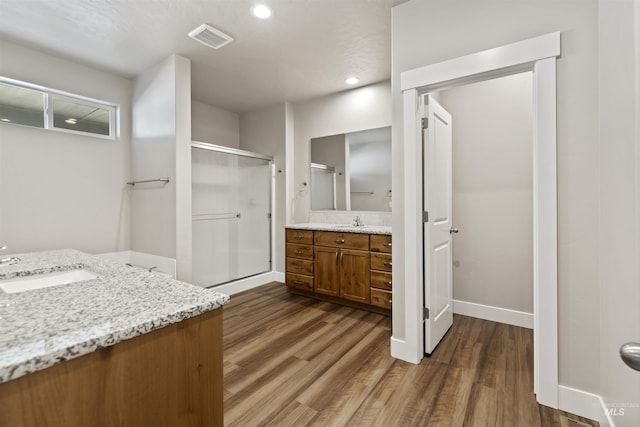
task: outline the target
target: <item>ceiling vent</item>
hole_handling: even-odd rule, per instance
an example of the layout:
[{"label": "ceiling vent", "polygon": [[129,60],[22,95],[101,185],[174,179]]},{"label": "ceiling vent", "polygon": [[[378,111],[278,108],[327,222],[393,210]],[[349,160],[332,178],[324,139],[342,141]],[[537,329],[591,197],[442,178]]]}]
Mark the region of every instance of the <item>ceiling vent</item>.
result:
[{"label": "ceiling vent", "polygon": [[234,40],[233,38],[209,25],[205,24],[202,24],[188,34],[190,37],[203,44],[214,49],[218,49],[224,46]]}]

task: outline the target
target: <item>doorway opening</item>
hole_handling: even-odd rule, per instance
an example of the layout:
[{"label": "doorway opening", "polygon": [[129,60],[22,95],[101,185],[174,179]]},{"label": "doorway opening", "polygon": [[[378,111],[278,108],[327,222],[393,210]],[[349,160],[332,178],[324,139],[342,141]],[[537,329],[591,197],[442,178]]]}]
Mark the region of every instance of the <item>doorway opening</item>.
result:
[{"label": "doorway opening", "polygon": [[448,87],[531,71],[533,82],[533,254],[534,358],[534,392],[539,403],[554,408],[558,407],[557,254],[557,184],[556,161],[556,59],[560,54],[560,33],[556,32],[523,41],[404,72],[401,76],[401,89],[403,93],[403,183],[405,190],[402,218],[403,229],[401,237],[404,255],[403,276],[404,287],[394,291],[393,300],[396,308],[400,303],[402,310],[396,315],[404,316],[404,337],[391,337],[391,355],[417,364],[424,355],[423,323],[430,321],[424,306],[424,286],[430,288],[429,275],[424,273],[422,229],[425,217],[421,204],[423,190],[422,177],[422,131],[420,109],[420,96]]},{"label": "doorway opening", "polygon": [[431,95],[452,117],[452,241],[453,313],[467,315],[533,329],[533,151],[532,72],[526,72],[470,84],[462,85],[436,92]]}]

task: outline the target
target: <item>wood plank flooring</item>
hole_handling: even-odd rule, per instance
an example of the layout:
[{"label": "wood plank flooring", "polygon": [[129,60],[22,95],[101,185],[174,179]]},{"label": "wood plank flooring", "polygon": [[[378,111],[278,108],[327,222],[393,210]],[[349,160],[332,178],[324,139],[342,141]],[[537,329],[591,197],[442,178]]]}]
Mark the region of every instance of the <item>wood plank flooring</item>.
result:
[{"label": "wood plank flooring", "polygon": [[[289,294],[282,283],[273,283],[232,297],[230,302],[224,309],[224,371],[225,425],[230,426],[498,426],[560,426],[559,416],[566,413],[537,404],[533,392],[532,330],[456,315],[453,326],[434,353],[417,366],[392,358],[389,353],[391,322],[389,317]],[[595,426],[599,423],[572,415],[568,416]]]}]

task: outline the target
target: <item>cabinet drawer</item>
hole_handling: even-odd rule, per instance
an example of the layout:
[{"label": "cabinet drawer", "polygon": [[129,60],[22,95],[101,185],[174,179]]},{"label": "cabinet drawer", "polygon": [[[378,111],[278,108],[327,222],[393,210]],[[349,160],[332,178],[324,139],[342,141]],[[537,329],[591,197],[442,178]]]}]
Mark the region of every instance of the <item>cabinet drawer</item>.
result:
[{"label": "cabinet drawer", "polygon": [[392,303],[392,293],[389,291],[377,289],[372,287],[370,295],[372,305],[384,308],[391,309]]},{"label": "cabinet drawer", "polygon": [[292,273],[301,274],[310,276],[314,276],[313,275],[314,264],[312,260],[306,260],[290,258],[287,258],[286,265],[286,271]]},{"label": "cabinet drawer", "polygon": [[371,282],[370,286],[373,288],[377,288],[387,290],[392,290],[392,274],[378,271],[371,271]]},{"label": "cabinet drawer", "polygon": [[389,254],[375,253],[371,253],[371,269],[374,270],[386,271],[391,272],[392,270],[392,256]]},{"label": "cabinet drawer", "polygon": [[300,289],[302,290],[313,291],[314,288],[313,283],[314,280],[313,277],[296,274],[290,273],[286,273],[286,285],[292,288]]},{"label": "cabinet drawer", "polygon": [[295,258],[313,260],[313,245],[301,245],[288,243],[286,246],[286,257],[291,258]]},{"label": "cabinet drawer", "polygon": [[286,229],[286,240],[288,243],[309,244],[313,244],[313,230],[306,230]]},{"label": "cabinet drawer", "polygon": [[364,250],[369,250],[369,234],[350,233],[336,232],[316,231],[314,239],[316,245],[332,247],[337,247],[349,249]]},{"label": "cabinet drawer", "polygon": [[370,240],[370,252],[376,252],[391,253],[392,249],[392,237],[389,235],[371,235]]}]

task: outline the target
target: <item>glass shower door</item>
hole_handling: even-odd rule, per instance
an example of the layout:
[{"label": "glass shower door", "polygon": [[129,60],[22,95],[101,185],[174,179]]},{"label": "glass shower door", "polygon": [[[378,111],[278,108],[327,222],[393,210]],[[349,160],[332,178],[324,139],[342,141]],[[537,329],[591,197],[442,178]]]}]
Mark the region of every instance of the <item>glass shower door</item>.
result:
[{"label": "glass shower door", "polygon": [[205,287],[214,286],[271,270],[271,161],[264,159],[194,147],[192,149],[192,157],[193,253],[192,279],[194,284]]},{"label": "glass shower door", "polygon": [[311,163],[311,186],[312,190],[311,199],[311,210],[336,210],[336,176],[335,169],[331,166],[315,163]]}]

